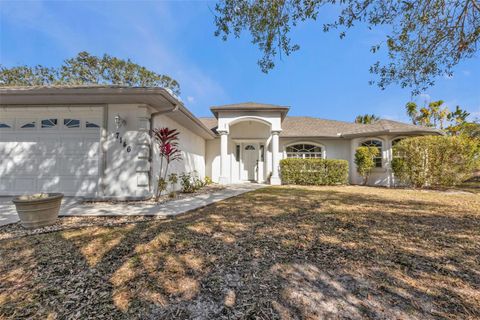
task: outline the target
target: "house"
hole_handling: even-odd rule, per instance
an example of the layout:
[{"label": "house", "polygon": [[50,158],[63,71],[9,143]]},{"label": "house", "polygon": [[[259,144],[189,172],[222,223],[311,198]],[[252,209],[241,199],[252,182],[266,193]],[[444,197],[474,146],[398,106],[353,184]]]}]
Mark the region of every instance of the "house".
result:
[{"label": "house", "polygon": [[151,196],[156,186],[155,178],[159,168],[159,157],[150,141],[149,130],[154,127],[168,127],[180,130],[179,143],[184,160],[172,163],[170,172],[197,172],[200,177],[209,176],[216,182],[224,184],[252,181],[280,185],[279,160],[288,157],[343,159],[350,161],[350,183],[361,183],[353,162],[355,149],[361,145],[376,146],[382,151],[376,162],[376,167],[370,180],[373,185],[391,186],[393,182],[391,167],[392,147],[401,138],[415,135],[440,134],[437,130],[383,119],[372,125],[366,125],[307,117],[288,117],[289,107],[255,103],[244,103],[212,107],[213,118],[197,118],[176,98],[163,88],[139,88],[112,86],[65,86],[60,87],[0,87],[0,195],[57,191],[72,196],[139,199]]}]

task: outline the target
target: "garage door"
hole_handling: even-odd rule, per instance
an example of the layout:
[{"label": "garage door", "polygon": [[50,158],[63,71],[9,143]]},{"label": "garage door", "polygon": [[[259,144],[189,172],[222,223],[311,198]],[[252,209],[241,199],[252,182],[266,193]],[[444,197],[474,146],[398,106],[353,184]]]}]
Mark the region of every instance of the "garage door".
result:
[{"label": "garage door", "polygon": [[98,190],[100,146],[100,136],[103,112],[101,107],[0,107],[0,195],[12,195],[39,192],[60,192],[72,196],[95,196]]}]

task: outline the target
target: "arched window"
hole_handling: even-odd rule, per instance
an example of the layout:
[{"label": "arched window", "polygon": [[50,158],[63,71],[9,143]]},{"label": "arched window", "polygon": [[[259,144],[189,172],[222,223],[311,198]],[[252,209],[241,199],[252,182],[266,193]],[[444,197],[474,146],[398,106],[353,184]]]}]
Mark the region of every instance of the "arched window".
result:
[{"label": "arched window", "polygon": [[323,152],[322,147],[316,145],[310,144],[294,144],[296,145],[287,146],[286,148],[286,152],[287,158],[323,158]]},{"label": "arched window", "polygon": [[382,167],[382,145],[383,147],[382,141],[378,140],[372,140],[367,140],[361,143],[361,146],[370,147],[375,147],[379,150],[379,154],[374,158],[375,166],[375,167],[380,168]]},{"label": "arched window", "polygon": [[246,147],[245,145],[245,150],[255,150],[255,147],[252,145],[247,145]]}]

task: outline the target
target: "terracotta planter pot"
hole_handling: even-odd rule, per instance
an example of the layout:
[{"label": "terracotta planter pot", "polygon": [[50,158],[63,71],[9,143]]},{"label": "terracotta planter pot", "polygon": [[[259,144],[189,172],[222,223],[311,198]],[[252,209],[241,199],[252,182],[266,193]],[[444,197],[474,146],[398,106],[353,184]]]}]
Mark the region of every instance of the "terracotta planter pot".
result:
[{"label": "terracotta planter pot", "polygon": [[16,197],[12,200],[15,205],[22,225],[26,228],[31,229],[38,228],[54,224],[58,216],[61,203],[64,195],[61,193],[49,193],[47,194],[43,194],[20,196]]}]

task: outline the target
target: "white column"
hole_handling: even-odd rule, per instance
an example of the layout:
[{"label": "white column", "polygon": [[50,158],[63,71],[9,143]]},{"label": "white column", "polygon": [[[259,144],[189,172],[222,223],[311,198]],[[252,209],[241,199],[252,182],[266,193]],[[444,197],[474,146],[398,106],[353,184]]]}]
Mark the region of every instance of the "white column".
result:
[{"label": "white column", "polygon": [[228,162],[228,132],[226,131],[219,131],[218,133],[220,134],[221,138],[221,155],[220,168],[221,172],[219,180],[220,185],[221,184],[227,184],[230,182],[230,178],[228,172],[228,167],[229,169]]},{"label": "white column", "polygon": [[272,175],[270,180],[270,184],[273,185],[280,185],[281,181],[279,175],[279,159],[278,155],[279,151],[279,131],[272,131],[272,166],[273,164],[272,171]]}]

